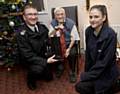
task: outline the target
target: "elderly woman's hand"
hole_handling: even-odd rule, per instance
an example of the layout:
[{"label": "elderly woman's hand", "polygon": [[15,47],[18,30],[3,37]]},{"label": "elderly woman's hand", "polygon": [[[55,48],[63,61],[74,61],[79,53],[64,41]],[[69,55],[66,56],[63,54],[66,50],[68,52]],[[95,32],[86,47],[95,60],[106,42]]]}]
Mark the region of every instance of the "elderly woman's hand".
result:
[{"label": "elderly woman's hand", "polygon": [[65,55],[66,59],[70,53],[70,49],[69,47],[66,51]]}]

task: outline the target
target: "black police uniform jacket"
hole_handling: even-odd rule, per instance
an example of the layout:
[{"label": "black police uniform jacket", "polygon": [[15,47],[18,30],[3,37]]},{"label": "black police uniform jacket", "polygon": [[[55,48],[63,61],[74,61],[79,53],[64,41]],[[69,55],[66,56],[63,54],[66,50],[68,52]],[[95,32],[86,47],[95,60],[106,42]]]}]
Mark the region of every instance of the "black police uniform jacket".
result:
[{"label": "black police uniform jacket", "polygon": [[37,23],[37,24],[39,31],[40,32],[36,32],[38,33],[32,31],[27,25],[22,26],[22,28],[21,32],[17,33],[17,38],[18,46],[20,54],[21,57],[23,62],[27,64],[24,65],[27,65],[30,70],[31,71],[37,73],[41,73],[43,71],[47,64],[47,60],[45,55],[46,51],[46,43],[48,39],[48,29],[44,25]]},{"label": "black police uniform jacket", "polygon": [[115,80],[118,75],[118,73],[117,68],[115,63],[116,61],[116,35],[114,31],[109,27],[107,26],[103,26],[98,36],[95,36],[94,34],[94,30],[90,25],[86,30],[86,51],[85,68],[85,72],[81,74],[81,81],[93,81],[95,86],[95,90],[96,94],[104,91],[108,89],[112,85],[114,80]]}]

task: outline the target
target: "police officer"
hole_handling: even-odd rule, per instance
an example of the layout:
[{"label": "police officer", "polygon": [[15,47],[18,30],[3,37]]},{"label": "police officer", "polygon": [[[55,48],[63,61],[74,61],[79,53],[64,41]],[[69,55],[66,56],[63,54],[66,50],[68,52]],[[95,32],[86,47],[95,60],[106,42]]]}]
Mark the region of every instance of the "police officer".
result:
[{"label": "police officer", "polygon": [[26,5],[23,11],[23,18],[25,22],[25,23],[22,27],[20,32],[18,32],[17,36],[17,40],[20,53],[22,59],[27,67],[28,71],[27,78],[27,85],[29,89],[34,90],[36,89],[36,81],[37,81],[39,77],[40,79],[43,78],[47,80],[52,80],[52,73],[50,71],[49,67],[49,63],[52,63],[57,61],[58,60],[54,59],[55,55],[51,56],[52,57],[47,58],[45,54],[46,54],[46,46],[48,38],[48,30],[45,25],[38,23],[38,12],[36,8],[31,5]]}]

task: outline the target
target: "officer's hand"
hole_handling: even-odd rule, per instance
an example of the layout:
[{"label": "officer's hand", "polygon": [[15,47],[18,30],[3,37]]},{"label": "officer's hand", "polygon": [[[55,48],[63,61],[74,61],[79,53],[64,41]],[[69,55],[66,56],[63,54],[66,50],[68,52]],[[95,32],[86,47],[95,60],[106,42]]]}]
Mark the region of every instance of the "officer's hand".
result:
[{"label": "officer's hand", "polygon": [[59,61],[53,58],[56,56],[54,55],[50,57],[49,57],[47,61],[47,63],[53,63]]}]

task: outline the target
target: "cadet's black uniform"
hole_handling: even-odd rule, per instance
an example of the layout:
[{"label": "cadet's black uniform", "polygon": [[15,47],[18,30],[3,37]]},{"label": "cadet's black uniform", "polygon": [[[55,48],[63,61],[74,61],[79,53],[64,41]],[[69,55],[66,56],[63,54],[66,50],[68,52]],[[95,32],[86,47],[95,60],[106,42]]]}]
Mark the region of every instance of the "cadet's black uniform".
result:
[{"label": "cadet's black uniform", "polygon": [[37,23],[38,28],[39,32],[34,32],[26,25],[23,26],[21,32],[20,31],[17,35],[17,39],[18,45],[22,60],[23,60],[25,65],[26,65],[28,69],[28,73],[27,77],[28,87],[30,83],[31,84],[35,87],[35,83],[38,77],[40,78],[44,78],[43,77],[47,80],[48,80],[52,79],[52,75],[50,71],[49,70],[47,62],[47,59],[45,55],[46,51],[46,46],[48,39],[48,30],[44,25]]}]

